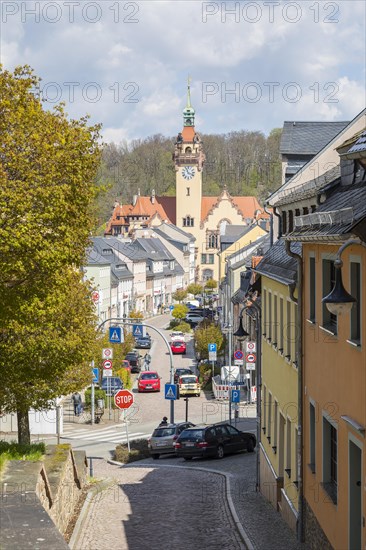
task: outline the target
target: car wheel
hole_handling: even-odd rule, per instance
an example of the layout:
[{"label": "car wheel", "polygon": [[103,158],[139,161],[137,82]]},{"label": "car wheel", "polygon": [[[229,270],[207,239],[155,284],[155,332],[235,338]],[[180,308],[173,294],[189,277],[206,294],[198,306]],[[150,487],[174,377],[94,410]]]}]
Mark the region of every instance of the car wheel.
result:
[{"label": "car wheel", "polygon": [[161,455],[157,454],[153,454],[152,457],[154,460],[159,459],[159,456]]},{"label": "car wheel", "polygon": [[188,461],[193,459],[191,458],[193,457],[184,457],[184,460]]},{"label": "car wheel", "polygon": [[254,452],[254,443],[252,439],[250,437],[250,439],[247,444],[247,452]]},{"label": "car wheel", "polygon": [[222,459],[224,456],[224,449],[222,445],[220,445],[217,447],[216,456],[218,459]]}]

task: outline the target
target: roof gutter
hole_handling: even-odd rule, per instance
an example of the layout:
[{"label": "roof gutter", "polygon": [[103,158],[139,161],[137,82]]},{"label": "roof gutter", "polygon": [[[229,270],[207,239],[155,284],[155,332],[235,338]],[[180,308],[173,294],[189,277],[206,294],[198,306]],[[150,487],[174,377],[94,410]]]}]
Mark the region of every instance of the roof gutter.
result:
[{"label": "roof gutter", "polygon": [[273,238],[273,212],[268,211],[268,204],[265,204],[264,206],[264,210],[270,217],[270,248],[271,246],[272,248],[274,239]]},{"label": "roof gutter", "polygon": [[291,250],[291,242],[285,239],[285,247],[286,253],[297,261],[298,281],[297,279],[298,295],[298,299],[294,298],[295,285],[289,285],[291,300],[297,304],[297,325],[300,329],[296,343],[296,357],[298,372],[298,457],[298,495],[299,501],[298,510],[297,537],[300,542],[304,542],[304,519],[303,484],[303,469],[304,469],[302,453],[303,443],[303,354],[302,321],[303,299],[303,291],[302,287],[303,275],[303,270],[302,257]]}]

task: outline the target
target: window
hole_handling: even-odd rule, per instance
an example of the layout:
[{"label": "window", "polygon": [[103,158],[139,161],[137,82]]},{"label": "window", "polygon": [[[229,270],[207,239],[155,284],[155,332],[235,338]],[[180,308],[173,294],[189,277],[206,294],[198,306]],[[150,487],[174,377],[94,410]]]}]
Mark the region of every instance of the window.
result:
[{"label": "window", "polygon": [[275,399],[274,404],[274,422],[273,439],[272,441],[273,445],[272,447],[275,452],[276,452],[277,448],[277,444],[278,426],[278,403]]},{"label": "window", "polygon": [[314,474],[316,470],[316,454],[315,450],[316,440],[316,426],[315,407],[311,402],[309,405],[309,437],[310,435],[309,456],[310,462],[309,467]]},{"label": "window", "polygon": [[289,233],[293,231],[294,222],[293,218],[294,218],[292,210],[289,210],[288,215],[288,231]]},{"label": "window", "polygon": [[274,295],[273,300],[274,301],[273,306],[273,310],[274,316],[273,314],[274,319],[273,328],[273,345],[277,346],[278,342],[278,309],[277,311],[278,303],[278,299],[277,295]]},{"label": "window", "polygon": [[262,426],[262,430],[265,434],[266,432],[266,423],[267,415],[266,417],[267,407],[267,401],[266,403],[267,395],[267,389],[265,385],[263,386],[262,407],[262,417],[263,421]]},{"label": "window", "polygon": [[190,189],[188,186],[186,189],[186,196],[190,196]]},{"label": "window", "polygon": [[285,234],[287,233],[287,214],[285,210],[282,214],[282,233]]},{"label": "window", "polygon": [[337,468],[338,450],[337,431],[336,427],[325,418],[323,416],[323,481],[322,485],[334,503],[337,504],[337,498],[338,476]]},{"label": "window", "polygon": [[361,332],[360,328],[361,324],[361,302],[362,298],[361,293],[361,267],[360,263],[356,262],[350,262],[350,293],[356,300],[352,307],[350,314],[350,340],[357,345],[361,345]]},{"label": "window", "polygon": [[[329,294],[333,288],[335,283],[335,272],[334,261],[327,259],[323,259],[322,266],[323,267],[322,274],[323,278],[322,285],[322,293],[323,297]],[[325,304],[322,304],[322,311],[323,317],[322,322],[322,326],[334,334],[337,334],[337,315],[330,313]]]},{"label": "window", "polygon": [[204,264],[214,264],[214,254],[201,254],[201,263]]},{"label": "window", "polygon": [[272,293],[270,292],[268,292],[268,332],[267,336],[270,341],[272,338]]},{"label": "window", "polygon": [[269,391],[268,396],[268,414],[267,433],[267,438],[270,443],[271,439],[271,435],[272,429],[271,431],[272,425],[271,427],[272,421],[272,395]]},{"label": "window", "polygon": [[194,218],[193,218],[189,216],[183,218],[183,227],[193,227],[194,225]]},{"label": "window", "polygon": [[264,289],[262,294],[263,300],[263,306],[262,304],[263,310],[263,337],[266,337],[267,335],[268,326],[267,309],[267,290]]},{"label": "window", "polygon": [[284,333],[284,312],[283,310],[284,306],[283,302],[283,298],[280,298],[279,319],[279,345],[278,347],[280,352],[283,353],[284,339],[283,337]]},{"label": "window", "polygon": [[207,236],[207,248],[218,248],[218,235],[215,231],[215,233],[208,233]]},{"label": "window", "polygon": [[287,309],[286,330],[286,334],[285,332],[286,340],[285,355],[287,359],[291,359],[291,302],[287,300]]},{"label": "window", "polygon": [[287,473],[288,477],[291,477],[291,459],[292,451],[291,430],[291,421],[289,417],[287,418],[286,427],[286,465],[285,472]]},{"label": "window", "polygon": [[315,274],[316,276],[315,269],[315,257],[310,257],[309,260],[309,320],[314,323],[316,318],[316,281]]}]

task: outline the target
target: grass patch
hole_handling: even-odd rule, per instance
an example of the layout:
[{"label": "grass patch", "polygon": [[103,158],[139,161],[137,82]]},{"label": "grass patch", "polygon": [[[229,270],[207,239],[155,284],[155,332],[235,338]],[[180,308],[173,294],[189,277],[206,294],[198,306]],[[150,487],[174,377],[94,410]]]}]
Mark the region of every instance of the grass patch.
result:
[{"label": "grass patch", "polygon": [[11,460],[20,460],[37,461],[41,459],[45,453],[45,443],[37,443],[26,445],[13,442],[0,441],[0,472],[4,470],[5,463]]},{"label": "grass patch", "polygon": [[125,464],[151,457],[148,447],[147,439],[138,439],[130,442],[130,452],[129,454],[127,444],[121,444],[117,445],[115,451],[114,456],[114,460]]}]

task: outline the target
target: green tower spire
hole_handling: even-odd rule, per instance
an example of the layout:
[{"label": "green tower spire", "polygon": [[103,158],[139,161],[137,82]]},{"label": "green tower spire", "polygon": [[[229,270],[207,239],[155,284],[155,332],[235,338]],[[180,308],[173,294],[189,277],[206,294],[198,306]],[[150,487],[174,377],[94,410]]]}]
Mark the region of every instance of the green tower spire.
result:
[{"label": "green tower spire", "polygon": [[187,90],[187,104],[184,110],[183,111],[183,122],[184,126],[194,126],[194,123],[195,111],[191,104],[190,87],[191,78],[188,75]]}]

